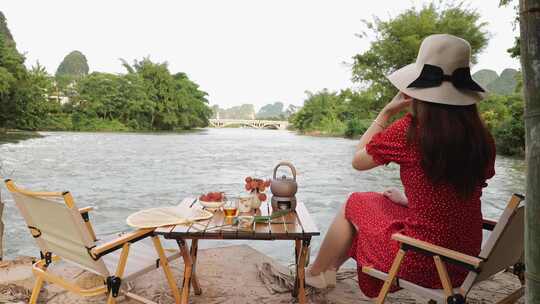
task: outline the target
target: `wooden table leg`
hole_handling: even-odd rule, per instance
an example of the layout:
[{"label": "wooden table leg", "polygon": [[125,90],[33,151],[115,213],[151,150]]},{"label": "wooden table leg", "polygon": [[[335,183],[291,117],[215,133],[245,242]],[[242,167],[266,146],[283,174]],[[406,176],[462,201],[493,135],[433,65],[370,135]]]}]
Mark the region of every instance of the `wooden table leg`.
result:
[{"label": "wooden table leg", "polygon": [[192,275],[191,275],[194,292],[197,296],[202,294],[202,290],[198,281],[196,271],[197,261],[198,243],[198,239],[193,239],[191,244],[190,253],[192,261]]},{"label": "wooden table leg", "polygon": [[301,248],[302,244],[300,239],[296,239],[295,242],[295,269],[296,267],[295,283],[292,292],[292,296],[296,298],[298,296],[299,282],[299,266],[298,268],[299,262],[299,256],[300,258]]},{"label": "wooden table leg", "polygon": [[302,246],[299,259],[297,265],[298,285],[299,283],[298,294],[298,300],[300,304],[306,304],[307,300],[305,290],[305,266],[307,260],[307,256],[309,252],[310,240],[312,239],[303,239]]},{"label": "wooden table leg", "polygon": [[182,287],[181,300],[181,304],[189,304],[189,296],[191,285],[192,265],[193,265],[191,257],[185,241],[184,239],[178,239],[177,242],[184,260],[184,274]]}]

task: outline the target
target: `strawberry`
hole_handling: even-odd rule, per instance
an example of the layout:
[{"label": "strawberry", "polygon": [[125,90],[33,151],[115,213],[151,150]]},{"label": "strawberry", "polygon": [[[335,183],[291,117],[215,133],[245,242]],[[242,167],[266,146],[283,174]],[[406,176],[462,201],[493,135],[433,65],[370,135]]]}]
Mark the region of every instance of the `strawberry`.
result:
[{"label": "strawberry", "polygon": [[248,176],[248,177],[245,178],[245,182],[247,183],[251,183],[252,179],[252,178]]},{"label": "strawberry", "polygon": [[265,200],[266,202],[267,197],[265,193],[259,193],[258,196],[259,200],[264,202]]},{"label": "strawberry", "polygon": [[210,192],[209,195],[208,195],[211,201],[214,202],[219,200],[219,194],[215,192]]}]

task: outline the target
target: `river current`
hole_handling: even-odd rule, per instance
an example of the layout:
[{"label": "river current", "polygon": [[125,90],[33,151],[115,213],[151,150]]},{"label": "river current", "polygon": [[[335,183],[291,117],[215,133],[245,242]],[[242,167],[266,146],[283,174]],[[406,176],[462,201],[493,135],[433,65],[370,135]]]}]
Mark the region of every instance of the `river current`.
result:
[{"label": "river current", "polygon": [[[98,207],[90,216],[98,235],[129,230],[124,219],[132,213],[145,208],[176,205],[182,198],[210,191],[223,191],[233,195],[241,193],[245,176],[270,177],[274,166],[281,160],[291,161],[297,167],[299,188],[297,198],[305,203],[323,235],[337,210],[351,191],[381,191],[386,187],[400,187],[399,166],[392,164],[365,172],[356,172],[350,165],[356,142],[348,139],[301,136],[289,131],[242,129],[206,129],[189,133],[89,133],[43,132],[44,137],[31,139],[14,144],[0,145],[0,158],[3,177],[13,179],[21,186],[34,190],[71,191],[79,208],[89,205]],[[524,160],[497,156],[495,177],[489,181],[482,198],[484,216],[497,218],[512,192],[523,193],[525,185]],[[6,204],[4,213],[5,233],[5,255],[10,258],[20,255],[36,255],[38,250],[14,204],[2,183],[2,197]],[[266,254],[286,263],[293,261],[293,245],[283,241],[201,241],[201,247],[208,247],[247,243]],[[322,236],[314,239],[312,253],[317,252]]]}]

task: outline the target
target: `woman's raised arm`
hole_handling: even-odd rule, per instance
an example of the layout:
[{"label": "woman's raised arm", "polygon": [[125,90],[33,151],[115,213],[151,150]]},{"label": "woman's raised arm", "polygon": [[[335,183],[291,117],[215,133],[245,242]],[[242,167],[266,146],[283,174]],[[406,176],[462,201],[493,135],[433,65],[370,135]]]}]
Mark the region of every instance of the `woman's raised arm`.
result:
[{"label": "woman's raised arm", "polygon": [[409,106],[412,101],[412,98],[400,92],[384,107],[370,126],[362,136],[357,146],[355,154],[352,163],[354,169],[362,171],[371,169],[379,165],[373,160],[372,156],[367,153],[365,147],[371,140],[374,135],[384,130],[389,119],[400,111]]}]

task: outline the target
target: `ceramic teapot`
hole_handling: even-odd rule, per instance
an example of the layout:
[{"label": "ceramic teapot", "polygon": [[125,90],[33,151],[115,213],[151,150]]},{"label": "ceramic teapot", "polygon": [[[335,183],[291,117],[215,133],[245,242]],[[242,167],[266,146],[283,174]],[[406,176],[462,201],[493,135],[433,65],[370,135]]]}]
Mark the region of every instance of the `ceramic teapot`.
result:
[{"label": "ceramic teapot", "polygon": [[[274,196],[285,198],[288,197],[294,197],[297,191],[296,170],[294,166],[289,162],[282,161],[274,169],[272,182],[271,183],[271,191]],[[286,166],[290,168],[292,174],[292,178],[289,178],[285,175],[277,179],[277,169],[282,166]]]}]

